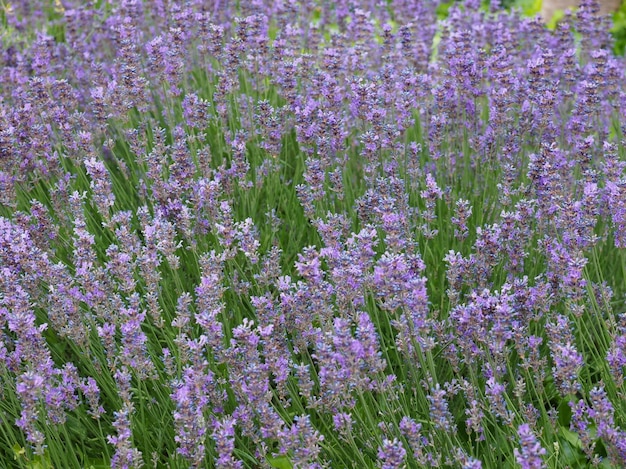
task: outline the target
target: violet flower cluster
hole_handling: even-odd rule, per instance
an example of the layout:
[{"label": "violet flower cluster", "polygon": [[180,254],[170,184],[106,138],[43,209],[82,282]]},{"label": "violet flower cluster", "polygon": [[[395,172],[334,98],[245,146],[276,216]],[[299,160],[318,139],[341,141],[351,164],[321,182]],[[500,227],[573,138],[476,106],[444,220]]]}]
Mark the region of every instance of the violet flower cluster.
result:
[{"label": "violet flower cluster", "polygon": [[613,54],[609,20],[597,14],[597,2],[586,0],[552,29],[497,2],[420,0],[246,1],[35,0],[2,6],[0,51],[0,467],[225,468],[626,467],[626,60]]}]

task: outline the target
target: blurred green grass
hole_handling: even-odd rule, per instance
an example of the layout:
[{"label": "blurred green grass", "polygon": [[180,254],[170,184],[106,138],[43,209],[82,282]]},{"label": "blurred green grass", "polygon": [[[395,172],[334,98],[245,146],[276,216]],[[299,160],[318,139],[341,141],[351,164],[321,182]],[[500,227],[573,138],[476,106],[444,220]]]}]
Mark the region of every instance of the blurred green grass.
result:
[{"label": "blurred green grass", "polygon": [[[621,6],[613,15],[613,24],[611,32],[615,40],[614,47],[614,52],[619,55],[624,55],[626,48],[626,1],[622,0]],[[500,4],[506,8],[519,8],[525,15],[534,16],[540,12],[542,4],[542,0],[500,0]],[[454,0],[441,3],[438,9],[439,15],[445,17],[450,6],[458,0]],[[553,28],[558,20],[558,12],[555,21],[548,25]],[[488,6],[491,2],[488,0],[483,0],[483,5]]]}]

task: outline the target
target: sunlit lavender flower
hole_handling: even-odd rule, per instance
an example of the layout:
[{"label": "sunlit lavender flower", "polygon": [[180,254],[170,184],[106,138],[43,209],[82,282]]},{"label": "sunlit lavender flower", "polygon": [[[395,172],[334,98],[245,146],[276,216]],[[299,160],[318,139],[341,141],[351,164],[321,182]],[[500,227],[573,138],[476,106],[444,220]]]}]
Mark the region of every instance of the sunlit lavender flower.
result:
[{"label": "sunlit lavender flower", "polygon": [[187,459],[194,469],[200,467],[204,461],[207,424],[204,415],[208,402],[208,391],[205,387],[213,385],[210,375],[205,375],[204,370],[187,367],[183,372],[182,379],[173,383],[173,392],[171,396],[176,405],[176,409],[173,414],[176,433],[174,439],[178,446],[176,451]]},{"label": "sunlit lavender flower", "polygon": [[615,424],[614,413],[614,406],[608,398],[607,394],[604,388],[601,386],[593,388],[590,392],[591,406],[587,412],[589,417],[596,425],[598,438],[602,439],[606,447],[610,459],[615,465],[620,466],[626,464],[626,432],[622,430]]},{"label": "sunlit lavender flower", "polygon": [[40,414],[39,405],[44,389],[45,379],[43,375],[31,371],[27,371],[20,376],[17,381],[16,390],[22,402],[22,408],[20,416],[15,423],[21,430],[25,432],[27,439],[33,446],[36,454],[43,455],[45,448],[45,436],[42,431],[38,428],[37,422]]},{"label": "sunlit lavender flower", "polygon": [[455,229],[454,233],[456,238],[460,240],[467,238],[469,234],[469,230],[467,224],[469,218],[472,214],[472,207],[469,201],[464,199],[459,199],[456,203],[456,211],[455,215],[451,218],[451,222],[455,225]]},{"label": "sunlit lavender flower", "polygon": [[105,413],[105,409],[100,403],[100,390],[95,379],[92,377],[87,377],[79,386],[82,393],[87,401],[89,408],[88,414],[97,420]]},{"label": "sunlit lavender flower", "polygon": [[215,462],[216,467],[220,469],[240,469],[243,465],[242,461],[239,461],[234,458],[233,453],[235,446],[235,427],[236,421],[231,418],[224,418],[221,420],[215,420],[213,424],[213,431],[212,436],[216,443],[216,448],[218,456]]},{"label": "sunlit lavender flower", "polygon": [[572,413],[570,425],[570,430],[576,433],[580,439],[583,450],[589,460],[593,460],[594,456],[596,444],[596,439],[592,436],[591,431],[589,417],[589,408],[583,400],[579,400],[578,402],[570,401],[569,403]]},{"label": "sunlit lavender flower", "polygon": [[147,340],[146,334],[142,331],[141,326],[146,317],[146,313],[139,310],[139,296],[135,293],[131,298],[129,307],[122,307],[120,313],[121,348],[119,358],[121,363],[127,366],[137,374],[142,379],[154,377],[155,368],[148,353],[146,346]]},{"label": "sunlit lavender flower", "polygon": [[615,336],[613,338],[613,342],[607,352],[607,362],[611,370],[612,377],[613,377],[617,386],[620,387],[623,382],[624,376],[624,372],[626,368],[626,313],[619,314],[617,329]]},{"label": "sunlit lavender flower", "polygon": [[240,249],[253,265],[258,262],[258,250],[260,246],[260,242],[258,238],[258,232],[251,218],[247,218],[245,221],[235,223],[236,232],[235,236],[239,242]]},{"label": "sunlit lavender flower", "polygon": [[574,394],[581,389],[581,385],[578,381],[578,375],[584,363],[583,357],[571,343],[564,344],[556,344],[552,347],[553,353],[553,358],[555,365],[552,371],[557,385],[562,395]]},{"label": "sunlit lavender flower", "polygon": [[294,417],[294,423],[291,428],[283,431],[281,436],[283,453],[290,452],[293,465],[297,468],[302,467],[308,467],[312,469],[321,469],[323,466],[319,462],[319,457],[321,450],[320,444],[324,441],[324,437],[320,432],[315,429],[311,423],[309,415],[303,415]]},{"label": "sunlit lavender flower", "polygon": [[116,436],[108,435],[107,441],[114,446],[115,451],[111,460],[111,467],[117,469],[121,469],[142,468],[144,464],[141,452],[133,446],[130,417],[135,412],[132,403],[128,402],[123,405],[121,410],[115,412],[115,419],[113,422],[113,426],[116,432]]},{"label": "sunlit lavender flower", "polygon": [[84,161],[87,172],[91,179],[90,186],[94,194],[94,201],[98,210],[105,219],[109,217],[109,210],[115,205],[115,200],[109,175],[102,161],[97,160],[94,156]]},{"label": "sunlit lavender flower", "polygon": [[412,418],[404,416],[401,420],[399,426],[402,435],[406,438],[413,453],[412,455],[418,464],[424,465],[428,464],[430,456],[426,451],[427,448],[430,444],[429,440],[422,433],[422,424],[415,422]]},{"label": "sunlit lavender flower", "polygon": [[351,434],[353,426],[355,422],[353,416],[349,413],[344,412],[340,412],[333,415],[333,425],[335,430],[344,438],[348,438]]},{"label": "sunlit lavender flower", "polygon": [[487,380],[485,392],[490,409],[494,414],[504,422],[508,424],[512,423],[513,415],[512,413],[508,408],[506,400],[506,388],[493,377],[492,377]]},{"label": "sunlit lavender flower", "polygon": [[384,438],[382,446],[378,448],[378,459],[379,457],[378,466],[382,469],[399,469],[405,467],[406,450],[405,450],[400,442],[396,439],[391,440]]},{"label": "sunlit lavender flower", "polygon": [[447,393],[445,389],[442,389],[438,382],[427,396],[429,402],[430,412],[430,417],[433,424],[434,428],[453,433],[456,432],[456,427],[454,423],[454,419],[448,408],[448,403],[445,397]]},{"label": "sunlit lavender flower", "polygon": [[527,423],[523,424],[518,427],[518,434],[520,439],[521,449],[515,448],[514,453],[517,461],[523,469],[539,469],[544,467],[544,464],[542,456],[546,454],[546,450],[541,445]]}]

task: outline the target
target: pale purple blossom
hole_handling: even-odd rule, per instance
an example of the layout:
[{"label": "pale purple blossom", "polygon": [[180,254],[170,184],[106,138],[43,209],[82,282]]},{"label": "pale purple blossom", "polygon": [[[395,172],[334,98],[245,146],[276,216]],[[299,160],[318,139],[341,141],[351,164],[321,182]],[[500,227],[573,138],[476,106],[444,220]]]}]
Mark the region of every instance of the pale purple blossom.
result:
[{"label": "pale purple blossom", "polygon": [[517,461],[523,469],[539,469],[545,467],[543,457],[547,452],[542,446],[528,424],[523,424],[518,427],[518,434],[520,442],[520,448],[515,448],[514,452]]}]

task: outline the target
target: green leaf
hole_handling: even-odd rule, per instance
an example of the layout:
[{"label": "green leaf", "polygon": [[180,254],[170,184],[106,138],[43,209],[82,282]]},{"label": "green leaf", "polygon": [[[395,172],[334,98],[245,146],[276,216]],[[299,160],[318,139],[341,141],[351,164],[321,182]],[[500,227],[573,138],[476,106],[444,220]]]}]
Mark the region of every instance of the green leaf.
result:
[{"label": "green leaf", "polygon": [[605,458],[606,459],[603,459],[599,466],[602,469],[619,469],[619,466],[617,466],[611,463],[609,459]]},{"label": "green leaf", "polygon": [[17,460],[21,457],[26,457],[26,450],[19,445],[18,443],[15,443],[12,447],[14,454],[14,459]]},{"label": "green leaf", "polygon": [[452,6],[454,2],[452,0],[451,2],[447,2],[441,3],[436,7],[436,12],[438,20],[439,19],[444,19],[448,17],[450,7]]},{"label": "green leaf", "polygon": [[110,464],[107,464],[106,461],[102,460],[89,460],[87,464],[85,465],[85,469],[106,469],[110,468]]},{"label": "green leaf", "polygon": [[623,55],[626,48],[626,2],[622,2],[621,6],[615,13],[613,17],[613,26],[610,31],[613,35],[615,41],[614,46],[615,52],[618,54]]},{"label": "green leaf", "polygon": [[571,421],[572,412],[568,402],[575,402],[574,396],[570,396],[569,398],[565,398],[560,400],[558,408],[558,413],[559,417],[558,419],[561,426],[568,429]]},{"label": "green leaf", "polygon": [[530,0],[526,2],[524,2],[522,9],[524,15],[530,16],[534,16],[540,12],[542,7],[542,0]]},{"label": "green leaf", "polygon": [[561,436],[575,448],[582,449],[582,442],[577,434],[564,427],[560,427],[560,432]]},{"label": "green leaf", "polygon": [[22,447],[16,442],[12,447],[14,454],[14,460],[20,460],[26,469],[55,469],[51,462],[48,454],[44,454],[43,456],[35,456],[31,462],[27,456],[26,449]]},{"label": "green leaf", "polygon": [[46,465],[42,464],[41,459],[38,458],[38,459],[34,461],[26,467],[28,467],[28,469],[52,469],[51,466]]},{"label": "green leaf", "polygon": [[287,456],[280,456],[276,457],[272,457],[268,458],[268,461],[271,467],[278,469],[293,469],[293,465],[290,460]]},{"label": "green leaf", "polygon": [[548,29],[552,30],[556,29],[556,27],[559,21],[565,16],[565,12],[562,10],[556,10],[553,15],[551,19],[548,21],[547,25]]}]

